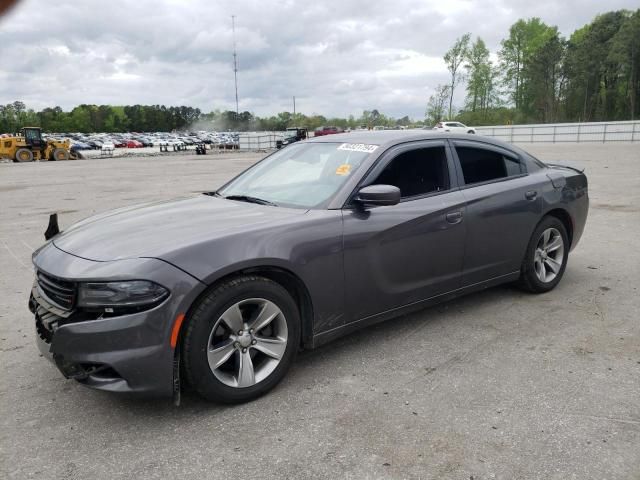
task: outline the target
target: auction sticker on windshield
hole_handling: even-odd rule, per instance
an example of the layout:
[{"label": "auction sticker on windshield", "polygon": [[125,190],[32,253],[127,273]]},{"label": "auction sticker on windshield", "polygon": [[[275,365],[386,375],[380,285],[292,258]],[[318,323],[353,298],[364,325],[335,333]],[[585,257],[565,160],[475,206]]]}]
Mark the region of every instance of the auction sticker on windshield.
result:
[{"label": "auction sticker on windshield", "polygon": [[375,151],[378,147],[378,145],[362,144],[342,143],[338,148],[338,150],[353,151],[358,152],[371,153]]},{"label": "auction sticker on windshield", "polygon": [[348,175],[351,170],[351,165],[349,164],[341,164],[336,170],[336,175],[340,175],[343,176]]}]

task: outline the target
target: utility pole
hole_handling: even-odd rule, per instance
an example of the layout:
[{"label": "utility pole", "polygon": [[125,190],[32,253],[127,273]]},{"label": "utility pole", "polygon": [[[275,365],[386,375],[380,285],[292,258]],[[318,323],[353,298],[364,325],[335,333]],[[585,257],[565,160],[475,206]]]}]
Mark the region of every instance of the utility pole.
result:
[{"label": "utility pole", "polygon": [[295,118],[296,112],[296,100],[294,95],[293,98],[293,114]]},{"label": "utility pole", "polygon": [[235,15],[232,15],[232,24],[233,46],[234,73],[235,87],[236,114],[238,117],[239,113],[238,93],[237,78],[237,71],[238,73],[237,62],[236,42],[235,33]]}]

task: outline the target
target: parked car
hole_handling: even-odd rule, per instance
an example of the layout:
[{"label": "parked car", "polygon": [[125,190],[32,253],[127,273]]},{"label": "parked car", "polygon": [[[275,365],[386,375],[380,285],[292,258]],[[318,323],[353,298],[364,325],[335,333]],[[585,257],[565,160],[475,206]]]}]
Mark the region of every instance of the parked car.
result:
[{"label": "parked car", "polygon": [[295,127],[288,127],[284,133],[284,136],[282,140],[276,140],[276,148],[279,149],[287,145],[300,141],[304,140],[308,138],[308,132],[307,128]]},{"label": "parked car", "polygon": [[155,144],[147,137],[137,137],[133,140],[135,140],[141,143],[143,147],[151,147]]},{"label": "parked car", "polygon": [[434,130],[445,132],[458,133],[462,133],[475,134],[476,130],[461,123],[452,121],[448,121],[446,122],[439,122],[434,126]]},{"label": "parked car", "polygon": [[109,391],[178,396],[180,382],[187,382],[206,399],[225,402],[248,401],[270,390],[284,377],[300,347],[313,348],[356,329],[460,295],[515,281],[525,290],[539,294],[555,288],[563,276],[569,253],[581,238],[588,211],[587,177],[579,169],[543,163],[519,148],[497,140],[417,130],[353,133],[312,139],[287,146],[255,164],[216,191],[197,196],[130,207],[90,217],[60,232],[54,219],[47,230],[50,240],[32,254],[36,278],[29,300],[42,353],[53,360],[63,375],[90,387]]},{"label": "parked car", "polygon": [[163,147],[172,148],[174,151],[177,150],[185,148],[185,143],[178,139],[172,138],[162,138],[157,141],[157,146],[158,144],[161,148]]},{"label": "parked car", "polygon": [[126,144],[127,148],[142,148],[143,146],[143,144],[137,140],[129,139],[130,140],[126,140]]},{"label": "parked car", "polygon": [[314,132],[314,136],[322,136],[334,134],[343,133],[344,131],[342,128],[334,126],[329,126],[327,127],[320,127],[316,128]]},{"label": "parked car", "polygon": [[94,147],[89,144],[83,142],[77,141],[75,141],[71,144],[70,149],[72,151],[90,150]]}]

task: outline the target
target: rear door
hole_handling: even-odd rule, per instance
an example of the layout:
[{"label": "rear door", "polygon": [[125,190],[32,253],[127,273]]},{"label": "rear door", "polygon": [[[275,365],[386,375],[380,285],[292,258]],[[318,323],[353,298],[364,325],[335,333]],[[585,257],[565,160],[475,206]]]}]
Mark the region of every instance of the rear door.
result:
[{"label": "rear door", "polygon": [[393,148],[382,156],[374,168],[365,178],[359,187],[375,184],[391,184],[400,188],[402,197],[400,204],[364,209],[358,205],[343,209],[346,303],[351,322],[457,289],[461,283],[465,236],[464,219],[464,197],[457,187],[453,161],[445,140],[434,140],[401,145]]},{"label": "rear door", "polygon": [[467,236],[464,260],[464,285],[469,285],[516,272],[520,269],[528,241],[541,215],[542,203],[541,190],[543,184],[537,184],[533,176],[529,176],[524,161],[515,152],[481,142],[452,140],[452,152],[454,156],[462,193],[465,199]]}]

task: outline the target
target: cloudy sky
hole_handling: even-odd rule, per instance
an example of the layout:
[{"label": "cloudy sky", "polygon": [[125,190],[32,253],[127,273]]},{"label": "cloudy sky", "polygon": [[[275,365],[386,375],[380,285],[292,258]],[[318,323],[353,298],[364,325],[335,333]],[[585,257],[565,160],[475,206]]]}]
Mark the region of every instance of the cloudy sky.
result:
[{"label": "cloudy sky", "polygon": [[560,29],[566,36],[604,11],[638,7],[637,0],[493,0],[488,2],[445,0],[380,1],[364,0],[281,1],[173,0],[23,0],[0,19],[0,53],[4,61],[0,70],[0,105],[20,99],[34,109],[58,105],[67,110],[80,103],[189,105],[209,111],[215,108],[235,109],[233,76],[231,15],[235,13],[239,72],[238,77],[240,108],[261,116],[292,109],[292,96],[296,96],[298,112],[331,116],[359,115],[362,110],[375,108],[389,115],[422,118],[427,99],[437,84],[446,82],[447,73],[441,57],[454,40],[466,31],[482,37],[494,52],[514,20],[536,16]]}]

